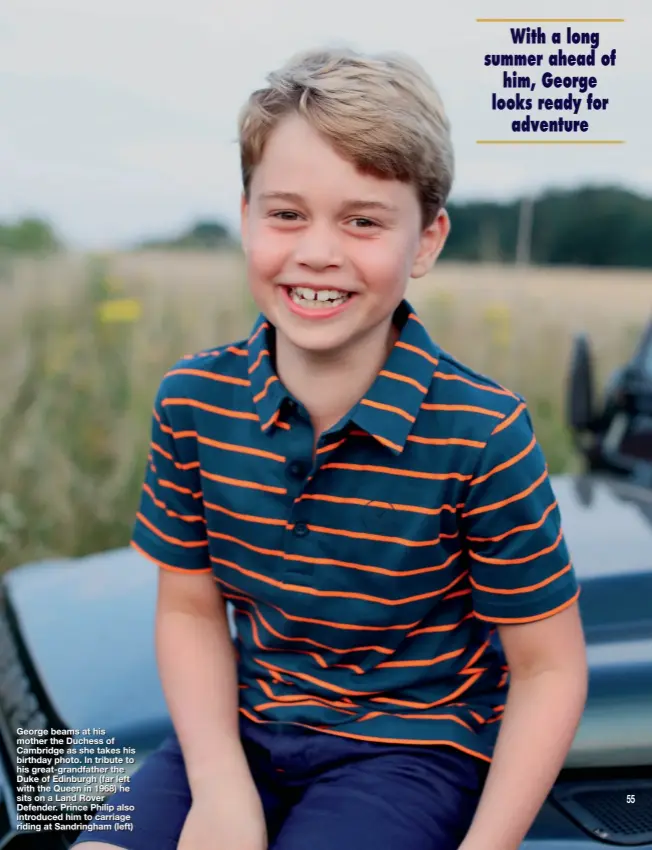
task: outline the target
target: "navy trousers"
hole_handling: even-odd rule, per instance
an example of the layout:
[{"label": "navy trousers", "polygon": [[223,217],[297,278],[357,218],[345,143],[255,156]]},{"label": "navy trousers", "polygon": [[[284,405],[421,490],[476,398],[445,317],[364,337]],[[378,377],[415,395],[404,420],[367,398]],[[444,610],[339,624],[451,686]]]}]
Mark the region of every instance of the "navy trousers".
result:
[{"label": "navy trousers", "polygon": [[[355,850],[369,846],[377,850],[457,850],[472,820],[489,766],[474,757],[446,746],[391,745],[348,739],[289,726],[257,725],[243,719],[241,727],[243,745],[265,810],[270,850]],[[179,742],[173,735],[151,754],[131,779],[130,793],[117,795],[106,802],[127,802],[134,807],[132,831],[86,831],[79,835],[74,847],[89,841],[104,841],[129,850],[174,850],[192,801]]]}]

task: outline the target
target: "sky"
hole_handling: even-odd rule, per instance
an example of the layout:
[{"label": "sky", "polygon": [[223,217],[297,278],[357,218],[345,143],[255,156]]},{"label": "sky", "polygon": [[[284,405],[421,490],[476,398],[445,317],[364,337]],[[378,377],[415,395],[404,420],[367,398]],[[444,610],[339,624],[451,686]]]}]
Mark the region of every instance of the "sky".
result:
[{"label": "sky", "polygon": [[[652,196],[652,166],[649,155],[652,121],[647,103],[652,85],[652,3],[648,0],[548,0],[538,3],[510,0],[447,2],[431,0],[205,0],[1,0],[0,5],[0,222],[34,214],[48,219],[69,245],[83,249],[117,248],[145,237],[175,234],[201,218],[217,219],[237,228],[240,190],[236,115],[251,91],[265,85],[265,76],[299,50],[324,45],[346,46],[368,51],[399,50],[420,61],[441,92],[451,122],[457,171],[451,200],[506,200],[545,189],[611,184]],[[582,138],[626,140],[622,145],[478,145],[476,140],[510,138],[510,121],[525,114],[491,111],[491,92],[504,97],[500,69],[483,67],[485,53],[544,52],[546,64],[551,32],[568,27],[600,33],[598,56],[616,49],[616,66],[532,70],[538,86],[534,96],[566,97],[568,89],[543,89],[538,77],[547,70],[564,75],[597,75],[596,96],[610,98],[606,111],[575,116],[590,119],[590,130]],[[514,47],[507,23],[477,23],[476,17],[623,17],[625,23],[545,24],[548,46]],[[588,51],[588,46],[574,46],[573,51]]]}]

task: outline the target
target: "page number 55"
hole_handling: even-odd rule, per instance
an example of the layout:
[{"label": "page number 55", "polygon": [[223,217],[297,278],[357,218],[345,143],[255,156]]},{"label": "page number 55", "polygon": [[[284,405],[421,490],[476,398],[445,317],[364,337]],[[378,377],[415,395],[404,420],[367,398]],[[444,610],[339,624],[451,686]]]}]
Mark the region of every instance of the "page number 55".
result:
[{"label": "page number 55", "polygon": [[626,803],[631,804],[635,803],[635,794],[628,794],[626,797]]}]

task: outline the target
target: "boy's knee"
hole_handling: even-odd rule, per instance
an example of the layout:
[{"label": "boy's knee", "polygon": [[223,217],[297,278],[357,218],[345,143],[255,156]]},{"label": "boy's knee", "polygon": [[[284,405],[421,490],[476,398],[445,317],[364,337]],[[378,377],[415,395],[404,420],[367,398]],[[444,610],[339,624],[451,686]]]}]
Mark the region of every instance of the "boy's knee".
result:
[{"label": "boy's knee", "polygon": [[83,846],[84,850],[125,850],[122,848],[118,845],[114,845],[110,843],[102,842],[96,842],[85,842],[79,847]]}]

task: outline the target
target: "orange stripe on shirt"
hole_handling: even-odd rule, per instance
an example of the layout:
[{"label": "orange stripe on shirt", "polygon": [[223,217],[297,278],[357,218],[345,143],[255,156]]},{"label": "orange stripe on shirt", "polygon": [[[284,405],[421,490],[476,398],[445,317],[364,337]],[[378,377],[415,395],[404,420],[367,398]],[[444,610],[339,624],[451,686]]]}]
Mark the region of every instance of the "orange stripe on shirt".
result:
[{"label": "orange stripe on shirt", "polygon": [[200,409],[204,411],[231,418],[254,421],[258,421],[258,416],[254,413],[250,413],[238,410],[228,409],[213,405],[207,404],[191,398],[167,398],[162,401],[162,407],[174,406],[189,407]]},{"label": "orange stripe on shirt", "polygon": [[546,479],[548,473],[546,469],[529,487],[506,499],[484,506],[479,507],[467,512],[462,513],[462,517],[465,518],[469,516],[492,511],[513,503],[527,497],[531,493]]},{"label": "orange stripe on shirt", "polygon": [[484,671],[479,671],[471,676],[461,685],[445,697],[435,701],[426,703],[424,702],[399,699],[394,699],[387,697],[377,696],[369,698],[371,702],[398,706],[417,709],[429,709],[444,705],[450,702],[463,693],[469,690],[483,675]]},{"label": "orange stripe on shirt", "polygon": [[334,711],[355,717],[357,712],[347,709],[337,708],[332,704],[324,703],[316,698],[303,698],[290,704],[281,702],[274,702],[272,701],[254,706],[255,710],[260,711],[282,708],[290,708],[306,706],[326,707]]},{"label": "orange stripe on shirt", "polygon": [[[477,672],[484,672],[484,668],[475,669],[474,666],[476,663],[482,656],[491,643],[487,639],[476,651],[468,661],[464,667],[459,673],[461,675],[473,674]],[[493,630],[489,631],[491,635]]]},{"label": "orange stripe on shirt", "polygon": [[[294,725],[342,738],[367,741],[375,743],[424,746],[432,746],[447,745],[457,750],[491,764],[491,758],[482,753],[477,752],[454,741],[446,740],[433,740],[389,738],[374,736],[361,735],[353,733],[341,731],[322,726],[312,726],[308,724],[296,722]],[[252,720],[254,718],[244,709],[239,710]],[[266,721],[256,720],[260,723]]]},{"label": "orange stripe on shirt", "polygon": [[293,562],[320,564],[386,575],[398,578],[405,576],[424,574],[441,571],[446,568],[461,554],[462,550],[452,553],[443,563],[410,570],[397,570],[336,560],[335,559],[286,553],[282,550],[267,549],[256,545],[237,537],[220,532],[209,530],[208,536],[234,543],[241,546],[247,550]]},{"label": "orange stripe on shirt", "polygon": [[201,436],[198,436],[198,442],[201,444],[221,449],[232,452],[273,460],[282,463],[286,463],[286,457],[283,455],[243,445],[227,443]]},{"label": "orange stripe on shirt", "polygon": [[433,720],[442,720],[455,722],[472,732],[475,731],[471,726],[455,715],[449,714],[426,714],[422,713],[414,714],[400,713],[392,714],[376,711],[378,712],[371,712],[359,719],[359,723],[366,720],[374,719],[379,716],[384,716],[392,718],[397,717],[404,719]]},{"label": "orange stripe on shirt", "polygon": [[247,514],[241,514],[230,510],[221,505],[204,501],[204,507],[210,510],[215,511],[239,520],[247,522],[284,527],[288,524],[286,520]]},{"label": "orange stripe on shirt", "polygon": [[194,499],[201,499],[203,495],[202,491],[198,491],[194,492],[188,488],[183,487],[165,479],[158,478],[157,480],[159,487],[170,489],[183,494],[190,495]]},{"label": "orange stripe on shirt", "polygon": [[[387,606],[399,606],[426,599],[431,599],[445,593],[467,576],[466,572],[457,577],[444,588],[408,597],[391,600],[366,594],[349,591],[324,591],[305,586],[282,582],[266,575],[254,572],[228,560],[211,556],[212,562],[221,564],[253,579],[287,591],[325,598],[335,598],[358,599]],[[210,537],[215,533],[209,532]]]},{"label": "orange stripe on shirt", "polygon": [[471,594],[471,588],[466,588],[461,590],[451,593],[444,597],[443,601],[447,601],[454,598],[460,597]]},{"label": "orange stripe on shirt", "polygon": [[529,454],[533,450],[536,445],[536,437],[533,435],[528,446],[511,458],[494,467],[485,474],[474,479],[470,482],[469,486],[474,486],[485,481],[492,476],[499,472],[509,468],[517,463]]},{"label": "orange stripe on shirt", "polygon": [[386,446],[398,452],[402,452],[403,447],[396,443],[380,435],[374,433],[372,435],[377,441]]},{"label": "orange stripe on shirt", "polygon": [[[316,449],[315,454],[318,456],[325,453],[331,452],[342,445],[346,442],[346,437],[335,442],[327,444],[321,447]],[[366,437],[366,432],[362,432]]]},{"label": "orange stripe on shirt", "polygon": [[131,540],[129,544],[132,548],[151,562],[164,569],[175,572],[189,574],[201,574],[212,573],[213,571],[212,567],[200,568],[183,568],[174,566],[155,558],[151,554],[140,547],[135,541]]},{"label": "orange stripe on shirt", "polygon": [[198,548],[208,546],[208,540],[184,541],[166,534],[161,531],[140,512],[137,512],[136,516],[143,524],[159,537],[167,542],[187,548]]},{"label": "orange stripe on shirt", "polygon": [[268,492],[283,495],[287,494],[287,489],[273,486],[260,484],[257,482],[235,479],[201,470],[201,475],[209,479],[234,486],[264,492]]},{"label": "orange stripe on shirt", "polygon": [[429,362],[434,366],[438,365],[439,359],[424,351],[424,350],[410,344],[398,340],[395,344],[395,347],[415,353]]},{"label": "orange stripe on shirt", "polygon": [[540,621],[554,615],[559,612],[566,609],[575,603],[578,599],[580,594],[581,587],[571,599],[555,608],[544,613],[526,617],[511,618],[501,617],[488,617],[477,612],[474,615],[479,619],[493,623],[516,624]]},{"label": "orange stripe on shirt", "polygon": [[[292,622],[296,622],[319,625],[343,631],[405,631],[414,628],[419,624],[419,620],[409,623],[384,625],[363,625],[355,623],[334,622],[316,618],[301,617],[287,612],[278,606],[268,603],[268,607],[272,608],[278,612],[286,619]],[[216,576],[215,581],[228,590],[238,592],[239,589],[222,578]],[[220,559],[211,559],[221,563]]]},{"label": "orange stripe on shirt", "polygon": [[275,375],[271,375],[266,381],[261,391],[253,397],[253,402],[257,403],[263,398],[265,397],[270,386],[275,383],[280,379]]},{"label": "orange stripe on shirt", "polygon": [[413,478],[429,480],[454,480],[466,481],[471,479],[473,475],[469,475],[456,472],[446,473],[430,473],[412,470],[403,470],[382,466],[347,463],[330,462],[322,465],[321,469],[345,469],[353,471],[361,471],[383,473],[408,478]]},{"label": "orange stripe on shirt", "polygon": [[180,368],[169,371],[166,376],[177,375],[189,375],[207,378],[219,382],[235,385],[249,387],[251,384],[249,380],[198,369],[186,368]]},{"label": "orange stripe on shirt", "polygon": [[252,374],[259,366],[261,362],[265,356],[269,356],[269,351],[266,349],[262,349],[259,354],[256,360],[248,369],[248,374]]},{"label": "orange stripe on shirt", "polygon": [[393,661],[383,662],[377,665],[378,668],[401,668],[424,667],[429,667],[453,658],[457,658],[466,651],[465,647],[460,648],[430,659],[418,659],[399,661]]},{"label": "orange stripe on shirt", "polygon": [[425,394],[427,392],[428,388],[424,386],[415,379],[405,375],[399,374],[383,369],[379,373],[379,375],[394,380],[409,384],[409,385],[413,386],[421,392]]},{"label": "orange stripe on shirt", "polygon": [[184,515],[170,509],[167,506],[163,501],[158,499],[151,488],[147,483],[143,483],[142,490],[148,494],[154,504],[165,512],[169,516],[173,518],[177,518],[186,522],[206,522],[205,518],[201,515]]},{"label": "orange stripe on shirt", "polygon": [[255,662],[268,669],[287,675],[290,679],[297,678],[303,681],[307,681],[324,689],[337,693],[350,696],[372,696],[378,691],[359,691],[350,689],[346,689],[317,678],[309,674],[288,670],[282,667],[266,662],[262,659],[254,658]]},{"label": "orange stripe on shirt", "polygon": [[250,348],[256,340],[260,334],[269,328],[269,323],[264,320],[255,332],[248,340],[248,347]]},{"label": "orange stripe on shirt", "polygon": [[473,612],[469,612],[455,623],[436,625],[420,628],[413,631],[408,634],[407,638],[415,637],[422,634],[437,633],[453,631],[457,629],[468,619],[473,619],[474,615]]},{"label": "orange stripe on shirt", "polygon": [[434,445],[438,446],[447,445],[456,445],[483,449],[487,446],[486,441],[481,441],[462,438],[428,438],[410,434],[407,438],[409,441],[425,445]]},{"label": "orange stripe on shirt", "polygon": [[508,417],[493,430],[492,436],[506,428],[524,411],[526,407],[525,403],[521,403],[512,413],[509,417]]},{"label": "orange stripe on shirt", "polygon": [[[265,695],[277,702],[284,702],[288,703],[301,701],[306,698],[306,694],[280,695],[274,693],[270,685],[262,678],[255,679]],[[346,708],[355,707],[355,703],[352,703],[349,699],[333,700],[329,700],[323,697],[317,697],[311,694],[311,698],[328,707],[344,707]]]},{"label": "orange stripe on shirt", "polygon": [[[283,463],[288,459],[283,455],[278,454],[244,445],[228,443],[205,437],[192,430],[176,432],[173,429],[166,426],[161,426],[161,429],[177,440],[188,438],[193,439],[200,444],[240,454],[244,454],[257,457],[274,460]],[[156,448],[162,455],[172,461],[174,460],[173,456],[159,447],[156,443],[152,442],[152,446]],[[191,464],[185,464],[175,463],[176,468],[190,468]],[[192,466],[200,466],[197,462]]]},{"label": "orange stripe on shirt", "polygon": [[469,549],[469,553],[473,559],[484,563],[506,565],[521,564],[529,562],[552,552],[557,549],[563,538],[563,531],[560,529],[554,543],[549,546],[529,555],[511,559],[493,558],[480,555]]},{"label": "orange stripe on shirt", "polygon": [[493,537],[479,537],[467,535],[465,540],[475,542],[499,542],[507,537],[519,532],[533,530],[541,527],[549,515],[557,506],[557,501],[555,500],[545,510],[540,520],[533,523],[516,527],[500,535]]},{"label": "orange stripe on shirt", "polygon": [[[451,533],[447,533],[441,532],[437,538],[426,540],[414,540],[406,538],[393,537],[364,532],[357,532],[344,529],[337,529],[309,524],[306,525],[309,529],[316,532],[355,539],[360,539],[388,543],[393,543],[404,546],[417,548],[437,546],[443,539],[455,539],[459,536],[459,532]],[[287,527],[290,530],[295,527],[295,523],[289,523]]]},{"label": "orange stripe on shirt", "polygon": [[421,407],[424,410],[434,411],[465,412],[470,412],[497,418],[502,420],[506,415],[500,412],[477,406],[460,404],[447,404],[423,403]]},{"label": "orange stripe on shirt", "polygon": [[498,388],[479,383],[471,380],[463,376],[435,371],[433,377],[443,380],[454,381],[458,381],[478,389],[495,394],[507,396],[516,399],[517,397],[513,392],[503,387]]},{"label": "orange stripe on shirt", "polygon": [[384,502],[353,497],[347,497],[335,496],[328,494],[316,494],[304,493],[296,499],[295,503],[307,500],[312,500],[328,502],[336,504],[346,504],[357,505],[377,509],[379,508],[421,514],[429,516],[435,516],[439,515],[443,512],[456,513],[456,511],[464,507],[463,502],[456,505],[450,505],[446,504],[435,507],[426,507],[414,505]]},{"label": "orange stripe on shirt", "polygon": [[486,592],[502,595],[512,595],[531,592],[538,590],[550,584],[571,570],[572,566],[571,561],[567,565],[556,573],[533,585],[525,586],[518,588],[497,588],[485,586],[478,583],[470,575],[470,582],[475,589]]},{"label": "orange stripe on shirt", "polygon": [[381,403],[364,398],[359,402],[366,406],[385,411],[397,414],[398,415],[410,422],[416,422],[415,417],[408,413],[404,410],[395,406]]},{"label": "orange stripe on shirt", "polygon": [[174,462],[174,459],[171,453],[170,453],[165,450],[154,441],[152,440],[150,444],[153,449],[167,459]]}]

